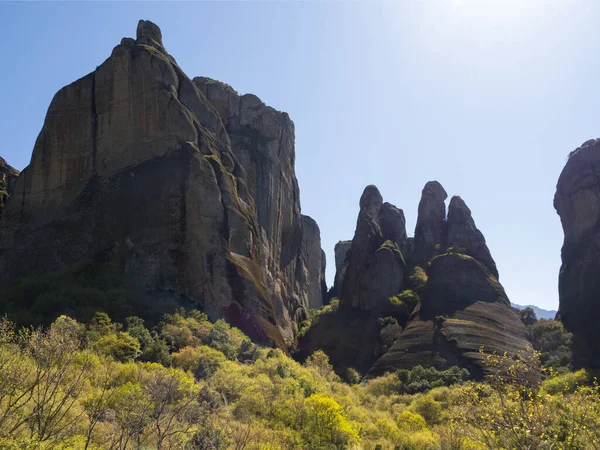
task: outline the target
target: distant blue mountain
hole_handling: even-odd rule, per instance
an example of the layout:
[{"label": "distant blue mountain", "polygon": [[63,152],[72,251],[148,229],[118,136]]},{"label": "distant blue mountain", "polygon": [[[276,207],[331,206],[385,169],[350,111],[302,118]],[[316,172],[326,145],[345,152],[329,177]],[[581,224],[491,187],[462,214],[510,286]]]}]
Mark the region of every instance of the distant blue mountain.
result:
[{"label": "distant blue mountain", "polygon": [[521,310],[527,307],[529,307],[533,309],[538,319],[554,319],[557,312],[556,310],[546,310],[538,307],[534,305],[528,305],[524,306],[513,303],[512,302],[512,306],[517,309]]}]

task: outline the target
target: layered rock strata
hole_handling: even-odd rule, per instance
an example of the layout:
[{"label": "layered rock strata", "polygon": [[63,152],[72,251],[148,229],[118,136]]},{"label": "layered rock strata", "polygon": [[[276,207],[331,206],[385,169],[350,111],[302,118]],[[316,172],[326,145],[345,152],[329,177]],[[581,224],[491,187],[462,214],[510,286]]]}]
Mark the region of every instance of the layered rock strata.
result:
[{"label": "layered rock strata", "polygon": [[529,353],[525,327],[511,307],[503,288],[486,266],[474,258],[463,254],[447,253],[433,258],[428,274],[428,279],[420,302],[415,309],[404,331],[389,350],[372,367],[370,373],[374,375],[401,368],[406,369],[419,365],[436,367],[441,370],[455,365],[469,369],[472,375],[479,377],[484,373],[480,348],[487,353],[508,354]]}]

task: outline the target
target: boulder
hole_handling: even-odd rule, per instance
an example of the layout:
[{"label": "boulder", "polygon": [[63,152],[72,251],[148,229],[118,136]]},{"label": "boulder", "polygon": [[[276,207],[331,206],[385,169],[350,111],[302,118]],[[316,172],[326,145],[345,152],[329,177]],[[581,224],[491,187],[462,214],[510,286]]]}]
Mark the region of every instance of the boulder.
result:
[{"label": "boulder", "polygon": [[561,253],[562,261],[559,276],[559,309],[558,314],[566,329],[573,333],[573,361],[576,366],[585,366],[600,370],[600,327],[597,322],[600,315],[600,154],[600,140],[591,139],[571,153],[558,181],[554,202],[554,206],[560,218],[564,234],[564,240]]}]

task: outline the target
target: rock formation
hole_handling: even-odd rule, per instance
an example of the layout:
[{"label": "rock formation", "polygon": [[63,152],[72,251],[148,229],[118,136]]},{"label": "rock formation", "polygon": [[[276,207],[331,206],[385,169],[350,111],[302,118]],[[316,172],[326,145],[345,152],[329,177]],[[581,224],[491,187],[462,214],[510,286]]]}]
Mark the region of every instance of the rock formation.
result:
[{"label": "rock formation", "polygon": [[[498,280],[498,271],[482,234],[477,228],[468,207],[459,196],[451,199],[447,218],[445,202],[447,195],[443,187],[435,180],[425,185],[419,207],[414,239],[407,238],[403,211],[388,203],[384,203],[376,186],[368,186],[361,197],[359,214],[355,235],[343,261],[336,262],[336,283],[341,284],[340,305],[368,315],[360,324],[363,328],[361,340],[373,343],[378,335],[375,329],[376,317],[393,316],[404,329],[394,329],[395,343],[385,352],[386,344],[382,342],[383,354],[372,367],[370,373],[377,374],[400,368],[408,368],[419,364],[443,369],[453,365],[467,367],[476,375],[482,374],[480,350],[514,353],[528,351],[524,325],[510,306],[510,302]],[[408,276],[419,266],[429,275],[420,282]]]},{"label": "rock formation", "polygon": [[325,267],[318,227],[312,219],[301,215],[298,184],[295,175],[294,125],[287,115],[265,105],[254,95],[238,95],[230,86],[205,78],[189,79],[164,48],[160,29],[149,21],[139,21],[136,39],[125,38],[95,71],[60,90],[53,99],[28,166],[19,176],[3,215],[0,230],[0,283],[34,272],[49,272],[77,262],[100,258],[112,260],[128,280],[145,290],[192,301],[214,317],[224,317],[256,339],[285,347],[293,341],[296,322],[306,316],[306,308],[321,306]]},{"label": "rock formation", "polygon": [[418,208],[417,222],[414,235],[413,247],[414,249],[412,258],[416,265],[425,265],[440,249],[435,246],[441,244],[445,228],[446,214],[445,200],[447,199],[447,193],[438,181],[429,181],[422,190],[422,196]]},{"label": "rock formation", "polygon": [[409,369],[415,365],[432,366],[442,370],[455,365],[468,368],[474,376],[482,376],[480,348],[487,352],[516,354],[527,351],[528,344],[525,327],[512,308],[502,286],[484,264],[470,256],[454,253],[447,253],[433,258],[428,274],[428,280],[420,302],[404,331],[391,348],[372,367],[371,374],[375,375],[400,368]]},{"label": "rock formation", "polygon": [[398,293],[403,283],[405,261],[400,249],[404,247],[406,237],[404,213],[389,203],[384,203],[381,194],[375,186],[371,185],[366,187],[360,199],[360,209],[355,234],[349,251],[346,256],[346,269],[340,294],[341,304],[366,311],[376,310],[380,311],[386,307],[389,297]]},{"label": "rock formation", "polygon": [[14,188],[14,185],[18,176],[19,172],[8,164],[4,159],[0,157],[0,219],[1,219],[4,206],[6,205],[11,194]]},{"label": "rock formation", "polygon": [[448,211],[448,215],[445,233],[445,246],[455,246],[461,249],[463,253],[470,255],[485,265],[497,280],[498,278],[498,272],[494,261],[486,244],[484,236],[476,227],[470,210],[465,203],[460,197],[456,196],[451,199]]},{"label": "rock formation", "polygon": [[340,241],[336,244],[334,249],[336,274],[335,275],[334,284],[330,293],[330,297],[338,297],[342,286],[345,274],[347,267],[346,258],[347,254],[351,247],[353,241],[347,240],[349,241]]},{"label": "rock formation", "polygon": [[573,361],[578,366],[588,366],[596,369],[600,369],[600,328],[598,321],[600,312],[600,140],[590,140],[571,153],[568,161],[559,178],[553,204],[560,217],[564,234],[564,242],[562,248],[562,264],[559,276],[559,309],[558,314],[566,329],[573,333]]},{"label": "rock formation", "polygon": [[301,275],[296,277],[300,286],[307,294],[307,307],[313,309],[317,309],[323,306],[323,301],[327,294],[327,286],[325,280],[326,261],[325,254],[321,247],[320,232],[318,225],[310,216],[302,215],[303,232],[299,268],[303,269]]}]

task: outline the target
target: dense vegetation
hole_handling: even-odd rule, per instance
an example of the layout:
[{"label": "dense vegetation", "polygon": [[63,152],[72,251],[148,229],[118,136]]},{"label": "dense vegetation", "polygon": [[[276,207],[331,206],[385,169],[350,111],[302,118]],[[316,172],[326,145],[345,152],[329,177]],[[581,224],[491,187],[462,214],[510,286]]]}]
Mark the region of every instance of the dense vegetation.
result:
[{"label": "dense vegetation", "polygon": [[533,347],[538,353],[540,361],[546,369],[553,368],[555,371],[564,372],[571,370],[571,356],[572,334],[565,330],[562,323],[559,321],[543,319],[538,320],[535,313],[532,308],[528,307],[518,312],[522,321],[527,327],[527,336]]},{"label": "dense vegetation", "polygon": [[12,321],[20,325],[47,325],[62,313],[83,322],[89,322],[97,310],[106,311],[113,319],[123,322],[128,316],[138,316],[150,323],[154,324],[160,320],[164,314],[174,311],[178,306],[183,306],[172,296],[158,296],[147,293],[131,283],[124,275],[124,261],[118,258],[113,261],[87,261],[70,265],[60,270],[41,274],[33,273],[15,280],[8,284],[0,286],[0,314],[5,315]]},{"label": "dense vegetation", "polygon": [[162,322],[149,331],[140,318],[130,317],[123,324],[113,323],[106,314],[96,313],[86,325],[62,315],[47,329],[17,328],[6,319],[0,323],[0,449],[369,449],[558,449],[598,448],[600,439],[600,398],[596,382],[584,371],[557,374],[551,366],[545,370],[537,357],[484,356],[489,375],[484,383],[469,382],[466,371],[455,368],[443,372],[417,367],[362,382],[357,372],[349,368],[345,383],[335,374],[324,352],[316,351],[302,365],[279,350],[255,346],[238,330],[221,321],[210,323],[204,314],[181,312],[165,316]]}]

